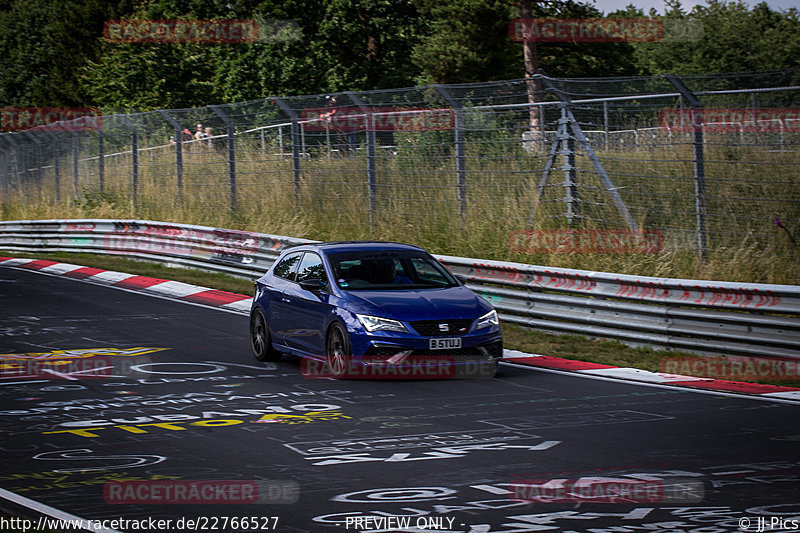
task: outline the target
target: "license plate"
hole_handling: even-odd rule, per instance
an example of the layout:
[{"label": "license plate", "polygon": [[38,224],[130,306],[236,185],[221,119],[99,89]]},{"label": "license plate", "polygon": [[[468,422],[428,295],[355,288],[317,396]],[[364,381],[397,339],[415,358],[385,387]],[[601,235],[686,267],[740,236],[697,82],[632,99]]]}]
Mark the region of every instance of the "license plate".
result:
[{"label": "license plate", "polygon": [[461,338],[431,338],[430,341],[430,350],[453,349],[457,349],[461,348]]}]

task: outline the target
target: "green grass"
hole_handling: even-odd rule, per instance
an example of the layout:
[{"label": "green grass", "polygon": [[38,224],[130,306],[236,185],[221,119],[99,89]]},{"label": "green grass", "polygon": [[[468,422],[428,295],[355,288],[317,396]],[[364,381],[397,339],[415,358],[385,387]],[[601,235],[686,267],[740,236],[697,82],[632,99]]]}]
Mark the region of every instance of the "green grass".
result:
[{"label": "green grass", "polygon": [[[593,339],[577,335],[557,335],[529,329],[513,324],[503,323],[505,348],[537,354],[623,367],[637,368],[656,372],[661,371],[665,359],[685,358],[689,362],[699,359],[697,355],[684,352],[658,350],[647,347],[631,347],[615,340],[603,339]],[[27,254],[0,250],[0,255],[14,257],[44,259],[82,265],[183,282],[248,295],[252,294],[252,282],[234,277],[192,269],[168,267],[162,264],[104,255],[61,253],[47,254],[43,253]],[[800,387],[800,380],[785,381],[759,380],[756,382]]]}]

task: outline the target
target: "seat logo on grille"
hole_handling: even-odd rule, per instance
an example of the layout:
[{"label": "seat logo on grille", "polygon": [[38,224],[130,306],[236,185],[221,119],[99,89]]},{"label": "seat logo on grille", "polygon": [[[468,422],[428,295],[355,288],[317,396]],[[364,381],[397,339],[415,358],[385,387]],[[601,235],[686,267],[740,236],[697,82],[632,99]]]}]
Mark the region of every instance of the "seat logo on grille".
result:
[{"label": "seat logo on grille", "polygon": [[440,332],[447,332],[449,331],[449,327],[447,323],[442,323],[438,325],[438,327]]}]

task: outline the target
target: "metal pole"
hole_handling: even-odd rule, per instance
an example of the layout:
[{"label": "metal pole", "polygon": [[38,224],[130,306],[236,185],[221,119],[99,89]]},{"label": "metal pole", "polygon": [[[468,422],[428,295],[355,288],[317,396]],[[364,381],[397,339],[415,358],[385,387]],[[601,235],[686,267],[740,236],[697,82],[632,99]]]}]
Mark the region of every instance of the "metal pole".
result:
[{"label": "metal pole", "polygon": [[265,156],[266,146],[264,129],[262,128],[260,131],[261,150],[263,159]]},{"label": "metal pole", "polygon": [[42,198],[43,193],[42,178],[42,169],[40,148],[41,142],[36,136],[29,132],[23,132],[24,135],[33,141],[34,155],[35,177],[39,192],[39,198]]},{"label": "metal pole", "polygon": [[[301,134],[298,114],[292,109],[289,106],[283,98],[277,97],[272,99],[290,119],[291,123],[290,132],[292,155],[292,167],[293,181],[295,201],[295,205],[299,205],[300,183],[301,169],[300,152]],[[281,154],[283,157],[283,136],[281,127],[280,142]]]},{"label": "metal pole", "polygon": [[97,131],[98,155],[98,180],[99,190],[101,194],[104,192],[104,136],[102,128],[102,124]]},{"label": "metal pole", "polygon": [[567,128],[569,121],[567,114],[566,106],[562,106],[562,115],[560,120],[559,137],[563,162],[561,169],[564,173],[564,182],[566,210],[565,216],[571,226],[580,219],[580,211],[576,170],[575,139],[569,132]]},{"label": "metal pole", "polygon": [[73,165],[73,192],[76,199],[80,198],[79,197],[79,159],[80,143],[80,139],[77,133],[72,132],[73,138],[72,147]]},{"label": "metal pole", "polygon": [[609,135],[608,114],[608,101],[603,101],[604,126],[604,150],[608,152],[608,139]]},{"label": "metal pole", "polygon": [[703,104],[691,90],[675,75],[668,74],[664,77],[684,96],[691,107],[691,117],[693,136],[693,159],[695,186],[696,231],[698,254],[701,260],[706,260],[707,254],[706,198],[706,191],[704,157],[703,120]]},{"label": "metal pole", "polygon": [[176,181],[178,200],[179,205],[182,201],[183,173],[183,150],[182,129],[179,123],[172,118],[165,110],[158,110],[159,114],[172,125],[175,130],[176,162]]},{"label": "metal pole", "polygon": [[599,159],[596,155],[592,146],[580,127],[570,108],[571,102],[568,96],[556,86],[550,79],[543,77],[543,82],[562,102],[562,113],[566,113],[570,129],[574,138],[581,144],[606,190],[611,197],[619,213],[625,220],[629,228],[634,231],[638,230],[637,225],[626,206]]},{"label": "metal pole", "polygon": [[[467,200],[466,167],[463,107],[459,101],[455,99],[445,86],[438,84],[432,85],[454,110],[454,141],[456,153],[456,178],[458,214],[462,217],[466,214]],[[538,127],[542,128],[542,122],[541,120]]]},{"label": "metal pole", "polygon": [[55,155],[53,158],[53,162],[56,196],[56,200],[59,204],[61,200],[60,187],[61,186],[60,179],[60,145],[58,136],[49,129],[44,130],[50,135],[55,146]]},{"label": "metal pole", "polygon": [[226,123],[227,135],[228,157],[229,193],[229,206],[231,211],[235,210],[237,205],[236,184],[236,173],[235,134],[235,124],[231,118],[217,105],[210,105],[209,108]]},{"label": "metal pole", "polygon": [[135,211],[137,206],[138,186],[138,132],[136,127],[128,116],[120,115],[122,122],[129,128],[131,139],[131,187],[132,201]]},{"label": "metal pole", "polygon": [[359,96],[352,92],[346,90],[345,94],[358,106],[360,110],[365,116],[365,121],[367,125],[366,132],[367,166],[366,170],[367,174],[369,212],[369,221],[371,225],[374,222],[377,214],[378,202],[376,175],[376,141],[375,120],[371,109]]},{"label": "metal pole", "polygon": [[756,110],[756,94],[751,92],[751,98],[752,120],[752,132],[753,146],[757,145],[758,141],[757,137],[756,118],[757,115]]}]

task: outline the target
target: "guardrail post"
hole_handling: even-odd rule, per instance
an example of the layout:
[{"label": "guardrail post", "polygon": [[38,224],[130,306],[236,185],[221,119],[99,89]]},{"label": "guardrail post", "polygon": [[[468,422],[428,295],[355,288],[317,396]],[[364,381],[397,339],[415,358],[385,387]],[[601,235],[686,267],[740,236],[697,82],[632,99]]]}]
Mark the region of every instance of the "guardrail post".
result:
[{"label": "guardrail post", "polygon": [[180,204],[182,200],[183,174],[183,152],[182,148],[183,144],[183,136],[182,129],[179,123],[172,118],[165,110],[158,110],[159,114],[172,125],[175,131],[176,161],[176,177],[177,183],[178,203]]},{"label": "guardrail post", "polygon": [[372,111],[362,99],[357,95],[349,91],[344,92],[359,108],[361,112],[365,114],[366,136],[367,166],[368,199],[369,207],[369,223],[373,224],[377,211],[377,204],[378,200],[376,178],[376,137],[374,117]]},{"label": "guardrail post", "polygon": [[[295,204],[299,206],[300,183],[301,169],[300,156],[301,134],[298,114],[292,109],[288,105],[282,97],[274,97],[273,100],[287,116],[289,116],[291,122],[290,133],[292,156],[292,167]],[[281,155],[283,158],[283,151],[282,132],[281,135]]]},{"label": "guardrail post", "polygon": [[464,114],[463,107],[459,101],[454,98],[447,88],[440,84],[434,84],[432,85],[454,110],[454,142],[456,153],[456,173],[457,191],[458,211],[459,215],[463,217],[466,212],[467,197],[466,180],[466,164],[465,149],[464,126]]},{"label": "guardrail post", "polygon": [[237,199],[236,195],[235,142],[235,125],[232,119],[226,114],[222,110],[218,105],[210,105],[209,108],[225,122],[227,134],[228,160],[229,191],[229,206],[231,211],[236,210]]},{"label": "guardrail post", "polygon": [[706,200],[706,188],[705,179],[703,125],[703,104],[691,90],[675,75],[667,74],[666,78],[681,94],[686,99],[690,106],[691,127],[693,132],[693,152],[695,187],[696,229],[698,256],[704,261],[707,257],[707,253]]},{"label": "guardrail post", "polygon": [[127,115],[118,115],[123,123],[130,130],[131,148],[131,185],[132,203],[134,207],[135,211],[137,207],[138,179],[138,131],[135,125]]}]

